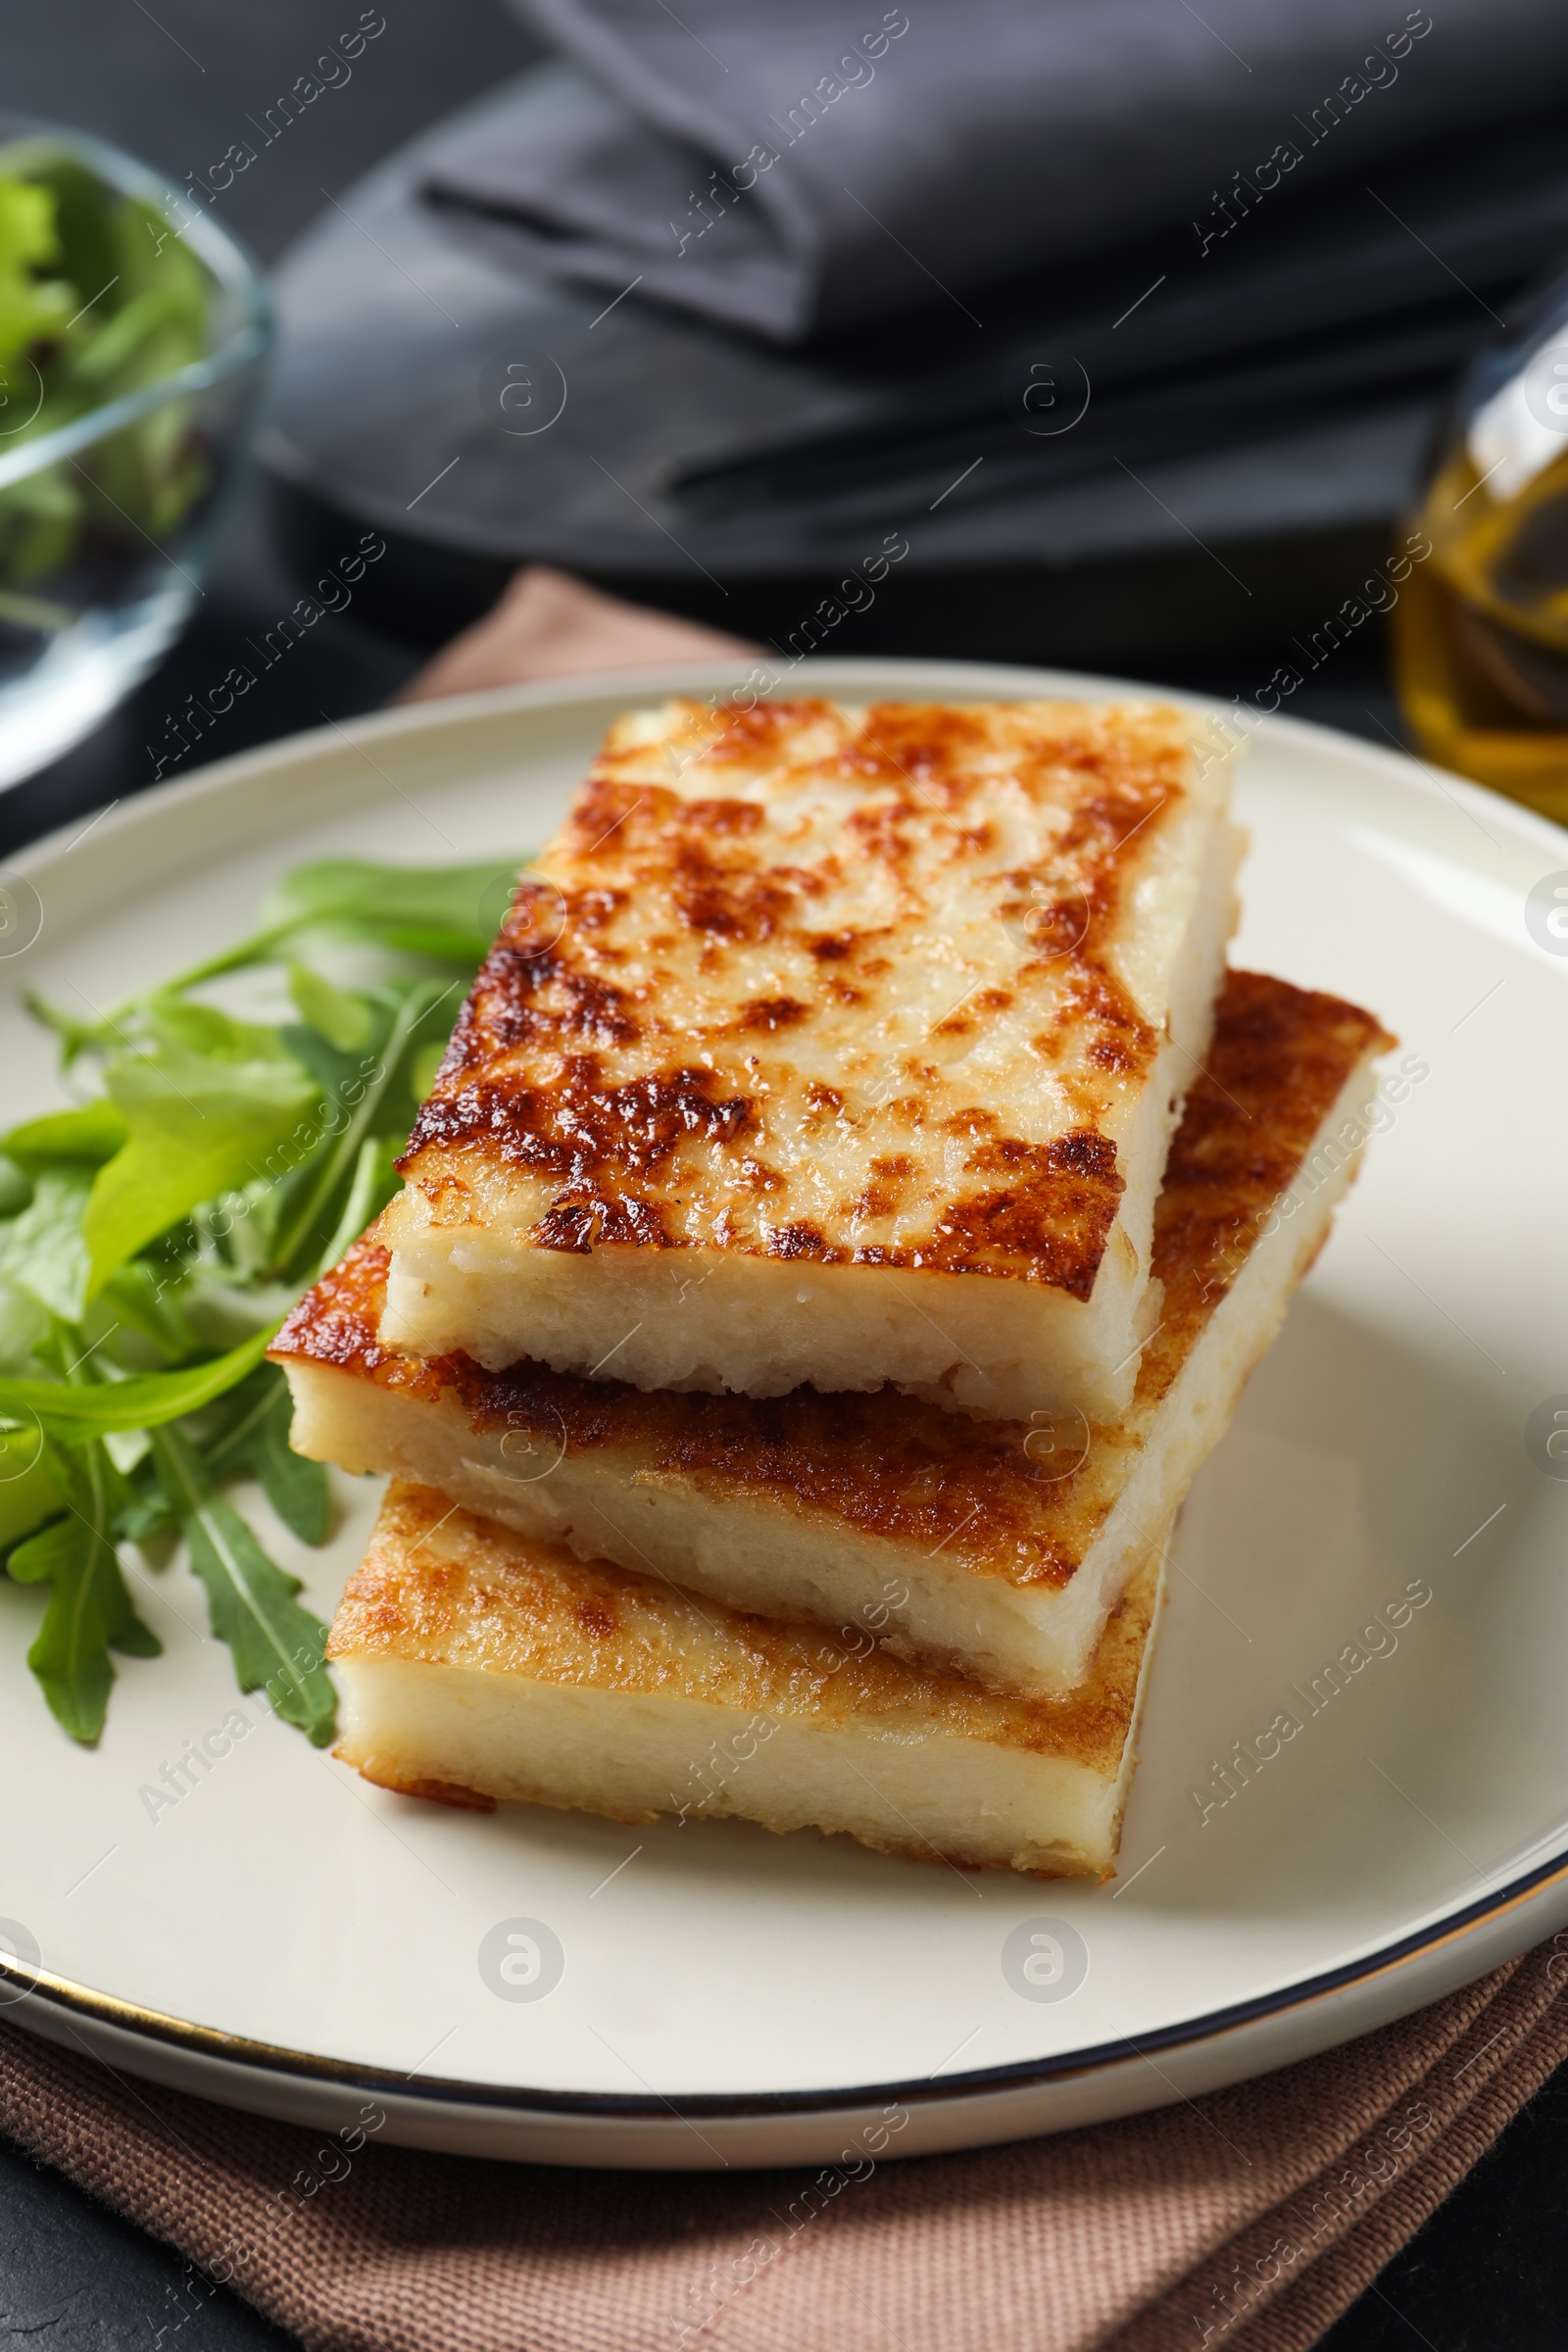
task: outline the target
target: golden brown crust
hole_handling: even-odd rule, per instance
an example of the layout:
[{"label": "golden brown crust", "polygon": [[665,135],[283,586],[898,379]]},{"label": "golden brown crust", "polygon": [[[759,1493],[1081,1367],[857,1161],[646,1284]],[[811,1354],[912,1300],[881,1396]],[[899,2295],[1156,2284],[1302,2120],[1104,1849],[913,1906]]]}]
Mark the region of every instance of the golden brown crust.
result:
[{"label": "golden brown crust", "polygon": [[349,1755],[340,1747],[334,1751],[342,1760],[353,1763],[364,1779],[394,1793],[434,1803],[453,1809],[488,1813],[497,1811],[497,1801],[494,1797],[453,1782],[437,1779],[401,1776],[384,1764],[372,1759],[365,1763]]},{"label": "golden brown crust", "polygon": [[611,1380],[587,1381],[526,1360],[491,1374],[461,1353],[435,1360],[381,1347],[377,1340],[388,1256],[372,1231],[294,1310],[271,1351],[281,1360],[300,1355],[432,1402],[455,1393],[475,1431],[522,1430],[576,1451],[609,1446],[634,1449],[641,1477],[690,1479],[718,1494],[756,1497],[927,1552],[942,1547],[955,1566],[1020,1585],[1069,1583],[1114,1502],[1117,1453],[1131,1450],[1243,1262],[1260,1222],[1292,1181],[1325,1117],[1363,1056],[1389,1042],[1372,1016],[1335,999],[1255,974],[1228,974],[1208,1063],[1190,1093],[1155,1216],[1154,1271],[1165,1287],[1162,1327],[1145,1350],[1134,1412],[1120,1430],[1101,1430],[1094,1459],[1053,1482],[1047,1436],[1016,1423],[978,1423],[889,1391],[823,1395],[808,1387],[768,1401],[730,1395],[646,1393]]},{"label": "golden brown crust", "polygon": [[377,1240],[374,1224],[290,1311],[268,1352],[274,1361],[304,1356],[374,1381],[378,1387],[410,1393],[433,1401],[462,1376],[455,1367],[470,1365],[466,1357],[424,1358],[412,1351],[382,1347],[376,1336],[385,1294],[390,1251]]},{"label": "golden brown crust", "polygon": [[1152,1272],[1164,1286],[1162,1329],[1144,1351],[1138,1394],[1140,1406],[1152,1406],[1173,1383],[1200,1328],[1234,1280],[1275,1203],[1294,1182],[1321,1127],[1358,1064],[1396,1043],[1371,1013],[1324,993],[1298,990],[1270,976],[1232,970],[1225,977],[1208,1062],[1191,1087],[1170,1154],[1155,1214]]},{"label": "golden brown crust", "polygon": [[328,1657],[445,1665],[631,1694],[682,1696],[778,1720],[865,1721],[1068,1758],[1114,1776],[1127,1739],[1157,1582],[1157,1562],[1149,1563],[1111,1618],[1087,1682],[1062,1701],[1009,1697],[902,1662],[877,1648],[861,1654],[816,1627],[780,1623],[682,1594],[669,1585],[520,1536],[453,1506],[435,1490],[393,1482],[363,1563],[345,1589],[332,1628]]},{"label": "golden brown crust", "polygon": [[[744,710],[676,702],[659,718],[618,721],[560,835],[525,881],[470,994],[402,1166],[440,1221],[465,1222],[511,1190],[526,1198],[524,1239],[537,1249],[705,1247],[778,1258],[1011,1276],[1089,1298],[1125,1190],[1108,1123],[1125,1110],[1156,1056],[1160,1037],[1117,976],[1116,945],[1132,885],[1190,792],[1188,723],[1170,710],[1056,704],[886,705],[854,713],[805,701]],[[864,1183],[870,1158],[905,1160],[898,1189]]]}]

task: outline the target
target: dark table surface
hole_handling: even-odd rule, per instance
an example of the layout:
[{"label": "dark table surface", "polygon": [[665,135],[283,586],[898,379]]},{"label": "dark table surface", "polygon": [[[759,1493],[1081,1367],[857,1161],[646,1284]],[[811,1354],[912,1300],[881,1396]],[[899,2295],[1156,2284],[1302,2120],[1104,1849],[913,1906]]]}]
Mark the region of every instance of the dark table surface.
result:
[{"label": "dark table surface", "polygon": [[[100,132],[181,179],[235,136],[234,123],[271,99],[352,17],[333,0],[272,0],[247,11],[226,0],[159,0],[156,16],[133,0],[0,0],[5,104]],[[1564,2070],[1324,2341],[1336,2352],[1561,2352],[1568,2343],[1568,2238],[1559,2220],[1568,2151],[1568,2070]],[[178,2342],[181,2352],[255,2352],[292,2342],[230,2294],[210,2292],[181,2259],[0,2140],[0,2338],[83,2352]],[[440,7],[387,7],[388,28],[352,79],[291,127],[289,143],[237,182],[223,218],[264,261],[272,261],[333,193],[425,123],[533,61],[538,46],[497,0],[444,0]],[[236,657],[241,641],[287,610],[298,591],[272,542],[261,484],[238,508],[198,619],[129,704],[55,766],[0,797],[0,855],[145,786],[153,769],[145,745],[162,734],[161,716]],[[325,618],[203,745],[209,758],[374,708],[411,675],[420,655],[339,614]],[[1345,647],[1332,676],[1307,682],[1293,704],[1294,712],[1384,741],[1399,728],[1381,644]],[[1245,696],[1263,670],[1251,651],[1234,666],[1164,667],[1164,682]],[[1109,641],[1096,665],[1113,673],[1125,665]]]}]

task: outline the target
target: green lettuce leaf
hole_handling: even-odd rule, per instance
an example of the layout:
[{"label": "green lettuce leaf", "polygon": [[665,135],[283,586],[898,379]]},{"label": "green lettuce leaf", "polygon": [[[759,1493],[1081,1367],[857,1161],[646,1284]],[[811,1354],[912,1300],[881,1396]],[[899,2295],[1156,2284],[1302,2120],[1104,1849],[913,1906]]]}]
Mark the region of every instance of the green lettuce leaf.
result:
[{"label": "green lettuce leaf", "polygon": [[39,274],[60,257],[52,191],[21,179],[0,177],[0,361],[10,361],[33,344],[62,333],[79,299],[68,280]]},{"label": "green lettuce leaf", "polygon": [[340,989],[307,965],[296,960],[289,965],[288,983],[290,996],[304,1022],[339,1053],[348,1054],[367,1045],[376,1024],[373,1008],[363,996]]},{"label": "green lettuce leaf", "polygon": [[438,868],[389,866],[354,859],[329,859],[296,867],[270,893],[259,913],[263,934],[369,941],[408,952],[477,964],[489,950],[518,870],[518,860]]},{"label": "green lettuce leaf", "polygon": [[152,1341],[158,1350],[175,1361],[193,1352],[197,1344],[183,1310],[178,1267],[163,1267],[145,1257],[131,1260],[112,1275],[99,1294],[96,1316]]},{"label": "green lettuce leaf", "polygon": [[[359,943],[475,967],[489,950],[525,858],[451,867],[385,866],[364,860],[332,859],[293,868],[270,893],[260,912],[260,927],[251,937],[190,968],[169,986],[178,990],[256,963],[284,959],[308,944]],[[62,1019],[39,1006],[40,1017]],[[116,1008],[117,1019],[129,1005]]]},{"label": "green lettuce leaf", "polygon": [[109,1649],[144,1658],[159,1654],[162,1644],[136,1613],[121,1570],[111,1530],[122,1485],[100,1446],[92,1443],[80,1448],[51,1448],[49,1470],[65,1492],[67,1513],[13,1549],[6,1566],[17,1582],[48,1584],[51,1593],[40,1630],[26,1659],[57,1720],[74,1739],[91,1743],[101,1732],[114,1674]]},{"label": "green lettuce leaf", "polygon": [[[398,1188],[395,1163],[460,1004],[464,979],[487,951],[518,871],[514,861],[417,870],[339,858],[297,869],[270,897],[253,937],[88,1024],[29,998],[32,1011],[58,1034],[65,1067],[87,1052],[103,1059],[102,1099],[24,1122],[0,1140],[0,1558],[9,1544],[21,1577],[51,1588],[33,1661],[59,1719],[80,1739],[97,1735],[112,1675],[109,1650],[152,1644],[130,1604],[113,1545],[179,1525],[243,1690],[266,1686],[277,1711],[319,1742],[331,1738],[335,1700],[323,1661],[324,1631],[297,1597],[301,1590],[217,1490],[237,1473],[255,1477],[294,1537],[318,1544],[329,1530],[329,1494],[323,1469],[291,1453],[286,1385],[263,1360],[275,1324],[208,1360],[192,1363],[334,1259]],[[152,276],[136,255],[101,346],[67,340],[77,383],[138,380],[162,333],[193,334],[201,320],[191,288]],[[145,524],[181,498],[182,426],[173,407],[115,460],[130,467],[115,497]],[[220,973],[285,963],[297,1024],[250,1024],[183,993]],[[318,943],[341,943],[441,961],[443,974],[392,965],[371,986],[341,986],[305,960]],[[83,253],[102,232],[122,259],[123,220],[96,212],[76,189],[69,241]]]},{"label": "green lettuce leaf", "polygon": [[23,1429],[0,1431],[0,1556],[65,1507],[59,1484],[49,1474],[39,1430],[30,1425]]},{"label": "green lettuce leaf", "polygon": [[335,1693],[323,1663],[327,1629],[294,1600],[302,1585],[269,1558],[249,1527],[211,1488],[195,1450],[173,1431],[164,1430],[153,1440],[165,1485],[176,1499],[193,1568],[206,1587],[214,1635],[229,1646],[242,1692],[265,1687],[275,1711],[304,1730],[314,1745],[325,1744],[335,1734]]},{"label": "green lettuce leaf", "polygon": [[272,1250],[271,1268],[283,1276],[305,1255],[308,1263],[317,1262],[326,1238],[340,1222],[343,1192],[353,1182],[366,1139],[393,1135],[402,1149],[416,1107],[410,1090],[410,1067],[425,1028],[444,1014],[439,1033],[449,1031],[460,990],[458,982],[420,980],[393,983],[367,999],[375,1011],[374,1049],[354,1059],[339,1054],[312,1029],[285,1031],[285,1040],[317,1077],[333,1110],[333,1140],[291,1186]]},{"label": "green lettuce leaf", "polygon": [[74,1386],[63,1381],[14,1377],[0,1377],[0,1417],[29,1423],[36,1417],[50,1434],[79,1435],[157,1428],[211,1404],[254,1369],[264,1356],[276,1325],[259,1331],[226,1353],[196,1366],[169,1372],[135,1375],[100,1385]]},{"label": "green lettuce leaf", "polygon": [[83,1314],[89,1275],[89,1254],[83,1233],[83,1215],[94,1180],[92,1168],[66,1163],[44,1169],[37,1177],[30,1204],[11,1225],[0,1260],[0,1280],[12,1289],[24,1292],[63,1319],[75,1323]]},{"label": "green lettuce leaf", "polygon": [[124,1260],[203,1202],[268,1175],[282,1175],[316,1145],[310,1117],[320,1102],[316,1084],[270,1031],[240,1024],[204,1006],[163,1003],[156,1010],[153,1052],[117,1057],[106,1066],[106,1085],[126,1125],[127,1143],[98,1172],[82,1224],[91,1265],[87,1296],[92,1298]]},{"label": "green lettuce leaf", "polygon": [[330,1515],[328,1483],[323,1465],[294,1452],[288,1442],[292,1408],[286,1379],[277,1367],[264,1364],[224,1398],[225,1414],[220,1428],[205,1439],[200,1449],[203,1468],[213,1482],[246,1471],[258,1479],[279,1518],[301,1540],[317,1546],[326,1541]]},{"label": "green lettuce leaf", "polygon": [[35,1175],[51,1162],[66,1161],[96,1167],[111,1159],[127,1142],[127,1130],[123,1116],[112,1100],[100,1098],[71,1109],[43,1115],[15,1127],[0,1141],[0,1151],[29,1174]]}]

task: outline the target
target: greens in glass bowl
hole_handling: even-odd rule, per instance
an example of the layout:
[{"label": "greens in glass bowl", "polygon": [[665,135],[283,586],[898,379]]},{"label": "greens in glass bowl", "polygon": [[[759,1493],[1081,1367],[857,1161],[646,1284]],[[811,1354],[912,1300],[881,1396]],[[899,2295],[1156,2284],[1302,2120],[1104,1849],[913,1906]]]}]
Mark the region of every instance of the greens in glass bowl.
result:
[{"label": "greens in glass bowl", "polygon": [[0,116],[0,789],[34,771],[86,733],[145,674],[189,616],[250,434],[270,338],[270,319],[263,282],[239,249],[188,197],[116,150],[82,135]]}]

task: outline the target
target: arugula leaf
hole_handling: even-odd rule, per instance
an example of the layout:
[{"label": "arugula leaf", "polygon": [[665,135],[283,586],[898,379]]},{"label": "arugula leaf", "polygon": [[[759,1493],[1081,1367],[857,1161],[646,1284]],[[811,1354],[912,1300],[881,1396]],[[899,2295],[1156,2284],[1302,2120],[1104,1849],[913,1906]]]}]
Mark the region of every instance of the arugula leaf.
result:
[{"label": "arugula leaf", "polygon": [[519,861],[434,868],[388,866],[353,859],[330,859],[296,867],[270,893],[259,914],[263,931],[376,942],[396,949],[477,964],[488,952]]},{"label": "arugula leaf", "polygon": [[83,1214],[94,1180],[91,1167],[67,1163],[43,1169],[37,1178],[31,1202],[11,1227],[0,1260],[0,1279],[15,1290],[24,1291],[66,1321],[78,1321],[83,1313],[89,1273],[88,1253],[82,1231]]},{"label": "arugula leaf", "polygon": [[244,1064],[254,1060],[274,1061],[285,1058],[271,1028],[238,1020],[219,1008],[161,989],[151,992],[141,1007],[141,1024],[157,1050],[178,1049],[224,1063]]},{"label": "arugula leaf", "polygon": [[335,1732],[335,1693],[323,1662],[327,1629],[293,1599],[302,1584],[270,1559],[245,1522],[211,1489],[198,1456],[181,1437],[166,1428],[152,1441],[166,1485],[176,1499],[193,1568],[206,1586],[214,1635],[231,1648],[238,1685],[243,1692],[265,1687],[275,1711],[304,1730],[314,1745],[326,1744]]},{"label": "arugula leaf", "polygon": [[[174,1503],[167,1494],[152,1452],[151,1434],[140,1433],[145,1449],[141,1457],[125,1474],[128,1499],[117,1510],[113,1528],[118,1541],[142,1545],[166,1531],[178,1532],[178,1516]],[[115,1441],[105,1438],[106,1447]]]},{"label": "arugula leaf", "polygon": [[[132,196],[114,205],[108,220],[119,302],[108,318],[93,310],[94,332],[65,356],[63,397],[83,409],[175,375],[208,349],[209,273],[185,240],[169,233],[167,224],[147,204]],[[87,500],[106,529],[122,534],[124,518],[158,542],[174,529],[211,480],[211,458],[193,428],[191,403],[172,398],[129,425],[94,444],[83,456]]]},{"label": "arugula leaf", "polygon": [[69,282],[34,274],[59,257],[53,199],[48,190],[18,179],[0,179],[0,362],[9,360],[33,344],[61,334],[78,298]]},{"label": "arugula leaf", "polygon": [[348,1054],[367,1044],[374,1028],[374,1012],[362,997],[339,989],[306,964],[294,960],[289,966],[288,983],[290,996],[303,1020],[339,1052]]},{"label": "arugula leaf", "polygon": [[524,858],[462,866],[421,868],[384,865],[354,859],[325,860],[293,868],[270,893],[260,911],[260,928],[248,939],[187,970],[169,986],[178,990],[256,963],[278,959],[309,943],[362,943],[476,967],[488,952]]},{"label": "arugula leaf", "polygon": [[111,1100],[100,1098],[68,1110],[46,1114],[12,1128],[0,1141],[0,1151],[29,1174],[36,1175],[51,1162],[64,1160],[97,1167],[112,1158],[128,1140],[124,1116]]},{"label": "arugula leaf", "polygon": [[35,1298],[0,1282],[0,1372],[22,1372],[36,1355],[50,1329],[51,1313]]},{"label": "arugula leaf", "polygon": [[[81,1055],[88,1053],[107,1053],[124,1041],[114,1016],[86,1021],[32,990],[23,990],[21,999],[31,1016],[59,1038],[61,1046],[61,1070],[70,1071]],[[122,1014],[129,1008],[122,1006]]]},{"label": "arugula leaf", "polygon": [[350,1190],[338,1222],[319,1256],[312,1280],[319,1280],[338,1260],[402,1188],[395,1164],[401,1148],[396,1138],[370,1137],[362,1144]]},{"label": "arugula leaf", "polygon": [[27,475],[0,491],[0,573],[6,582],[0,615],[20,625],[55,633],[74,624],[81,614],[54,599],[26,591],[61,570],[74,552],[85,504],[79,485],[56,466]]},{"label": "arugula leaf", "polygon": [[[286,1385],[263,1360],[275,1324],[204,1362],[188,1360],[258,1313],[334,1260],[399,1188],[394,1164],[443,1049],[463,980],[393,971],[370,987],[341,987],[303,959],[317,942],[345,942],[472,969],[484,955],[517,874],[515,862],[410,870],[340,858],[297,869],[271,894],[253,937],[88,1024],[29,998],[32,1010],[59,1035],[63,1067],[89,1052],[103,1059],[106,1093],[96,1101],[23,1123],[0,1141],[0,1557],[9,1542],[24,1576],[54,1589],[33,1659],[57,1714],[77,1737],[94,1737],[110,1686],[109,1648],[152,1642],[130,1608],[112,1546],[178,1523],[207,1589],[215,1633],[232,1646],[241,1689],[269,1688],[277,1711],[320,1742],[332,1737],[333,1693],[322,1661],[323,1631],[295,1597],[300,1590],[215,1489],[241,1471],[257,1477],[284,1524],[302,1541],[325,1540],[330,1500],[324,1470],[290,1451]],[[195,330],[200,307],[168,278],[154,283],[137,253],[108,317],[115,331],[74,378],[81,401],[89,381],[137,382],[162,335]],[[179,497],[186,426],[174,403],[95,470],[90,499],[102,488],[143,523]],[[285,964],[299,1025],[249,1024],[184,993],[204,979],[265,963]],[[108,239],[102,284],[124,257],[122,218],[104,214],[67,175],[58,188],[72,260]],[[169,1371],[130,1370],[150,1343]],[[0,567],[11,559],[0,499]]]},{"label": "arugula leaf", "polygon": [[[313,1163],[300,1200],[292,1202],[273,1250],[271,1270],[281,1275],[291,1267],[326,1216],[337,1191],[357,1162],[366,1136],[383,1131],[386,1111],[407,1090],[406,1068],[418,1027],[457,991],[458,984],[431,981],[409,984],[400,995],[388,991],[396,1009],[376,1052],[353,1077],[335,1086],[328,1079],[326,1091],[335,1098],[334,1108],[353,1111],[318,1163]],[[408,1118],[394,1112],[396,1131],[407,1134]]]},{"label": "arugula leaf", "polygon": [[99,1312],[111,1311],[121,1323],[141,1334],[167,1355],[176,1360],[192,1353],[197,1343],[182,1310],[178,1273],[172,1274],[147,1258],[136,1258],[122,1266],[103,1287],[98,1301]]},{"label": "arugula leaf", "polygon": [[[58,264],[62,274],[84,291],[78,299],[85,300],[94,288],[107,286],[118,266],[108,217],[108,191],[92,172],[74,158],[44,141],[28,142],[21,157],[13,146],[7,151],[19,172],[24,164],[28,184],[47,190],[54,201],[54,225],[59,247]],[[103,305],[94,306],[88,321],[99,318]],[[84,339],[91,333],[86,321],[79,332]]]},{"label": "arugula leaf", "polygon": [[421,1105],[431,1092],[447,1051],[447,1040],[432,1040],[418,1048],[412,1059],[409,1076],[411,1091],[416,1105]]},{"label": "arugula leaf", "polygon": [[[172,378],[209,349],[214,283],[208,268],[142,197],[121,193],[43,137],[5,143],[6,172],[0,178],[0,368],[24,355],[43,395],[33,415],[10,429],[31,440],[137,389]],[[71,573],[89,518],[107,538],[165,541],[212,481],[212,461],[188,398],[172,393],[145,415],[93,442],[79,460],[43,466],[0,492],[0,614],[28,627],[59,630],[72,624],[81,585]],[[28,584],[61,574],[65,600],[24,593]]]},{"label": "arugula leaf", "polygon": [[263,1365],[223,1399],[228,1412],[220,1428],[201,1445],[201,1458],[208,1478],[215,1481],[245,1471],[258,1478],[278,1517],[301,1540],[317,1546],[325,1542],[330,1520],[329,1490],[323,1465],[294,1452],[288,1443],[292,1406],[286,1379],[275,1365]]},{"label": "arugula leaf", "polygon": [[51,1448],[49,1470],[66,1494],[67,1513],[11,1551],[8,1572],[19,1583],[46,1583],[52,1588],[42,1626],[26,1657],[56,1719],[73,1738],[90,1744],[101,1733],[114,1673],[109,1649],[144,1658],[160,1654],[162,1643],[136,1613],[121,1570],[111,1530],[121,1483],[96,1443],[80,1448]]},{"label": "arugula leaf", "polygon": [[320,1101],[316,1085],[270,1032],[234,1022],[205,1006],[159,1004],[153,1053],[116,1057],[106,1066],[105,1081],[126,1124],[127,1142],[97,1173],[82,1227],[92,1265],[86,1296],[93,1297],[121,1263],[202,1202],[297,1162],[310,1142],[309,1115]]},{"label": "arugula leaf", "polygon": [[[156,340],[179,306],[178,292],[172,301],[169,293],[155,287],[134,295],[72,362],[70,373],[74,383],[87,387],[100,400],[113,381],[115,394],[174,370],[159,364]],[[197,353],[186,349],[175,366],[183,365]]]},{"label": "arugula leaf", "polygon": [[31,1427],[0,1432],[0,1555],[63,1508],[64,1496],[45,1465],[41,1431]]},{"label": "arugula leaf", "polygon": [[231,1388],[262,1360],[277,1326],[272,1323],[225,1353],[205,1363],[170,1372],[132,1375],[106,1384],[80,1387],[45,1379],[0,1378],[0,1416],[19,1421],[38,1418],[48,1431],[101,1434],[110,1431],[155,1429],[203,1408]]}]

